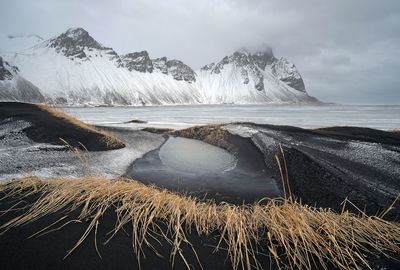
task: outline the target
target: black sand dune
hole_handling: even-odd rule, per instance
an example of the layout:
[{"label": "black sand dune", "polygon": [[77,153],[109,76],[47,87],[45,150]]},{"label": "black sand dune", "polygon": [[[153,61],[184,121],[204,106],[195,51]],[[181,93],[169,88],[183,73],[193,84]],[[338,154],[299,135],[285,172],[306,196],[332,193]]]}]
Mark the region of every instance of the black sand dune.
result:
[{"label": "black sand dune", "polygon": [[123,142],[113,136],[97,130],[71,117],[59,112],[53,110],[45,106],[33,104],[12,102],[0,102],[0,122],[7,119],[18,120],[24,120],[29,122],[33,125],[23,130],[29,138],[36,142],[49,143],[60,145],[65,144],[59,139],[61,138],[68,142],[71,146],[82,148],[81,143],[90,151],[98,151],[122,148],[125,146]]}]

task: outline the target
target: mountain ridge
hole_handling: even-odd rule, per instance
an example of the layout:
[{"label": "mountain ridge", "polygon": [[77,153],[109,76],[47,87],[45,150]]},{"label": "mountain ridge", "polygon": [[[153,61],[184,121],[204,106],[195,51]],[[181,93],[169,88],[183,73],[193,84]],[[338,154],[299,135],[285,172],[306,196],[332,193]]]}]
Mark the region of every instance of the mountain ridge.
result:
[{"label": "mountain ridge", "polygon": [[69,29],[56,37],[49,39],[21,52],[5,55],[6,60],[21,70],[20,74],[39,88],[41,93],[49,101],[71,105],[94,104],[139,105],[234,103],[238,104],[259,103],[311,103],[319,101],[307,94],[302,78],[295,65],[284,58],[275,58],[271,48],[267,48],[262,51],[250,52],[245,49],[238,50],[231,55],[223,57],[219,62],[209,64],[197,71],[179,60],[163,57],[152,59],[147,51],[133,52],[122,55],[118,55],[111,47],[107,47],[95,40],[85,29],[77,27]]}]

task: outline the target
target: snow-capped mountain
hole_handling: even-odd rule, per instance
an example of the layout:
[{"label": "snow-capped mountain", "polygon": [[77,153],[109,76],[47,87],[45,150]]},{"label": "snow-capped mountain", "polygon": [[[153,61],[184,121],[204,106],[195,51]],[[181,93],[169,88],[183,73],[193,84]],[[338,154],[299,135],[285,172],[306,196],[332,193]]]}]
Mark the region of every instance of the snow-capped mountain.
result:
[{"label": "snow-capped mountain", "polygon": [[5,101],[12,101],[35,102],[44,102],[45,99],[37,87],[19,75],[19,71],[17,67],[13,66],[6,62],[0,57],[0,100]]},{"label": "snow-capped mountain", "polygon": [[147,51],[135,52],[119,56],[112,48],[103,45],[90,36],[88,32],[81,28],[71,28],[61,35],[41,42],[30,48],[14,53],[4,54],[4,58],[14,66],[18,67],[20,76],[24,77],[40,89],[40,93],[48,100],[61,104],[110,104],[133,105],[189,104],[240,103],[287,102],[291,103],[302,102],[316,102],[317,100],[307,95],[302,78],[294,65],[282,58],[278,59],[274,57],[271,48],[254,54],[242,49],[214,64],[207,65],[197,72],[179,60],[170,60],[165,57],[151,59]]},{"label": "snow-capped mountain", "polygon": [[231,55],[225,57],[217,63],[212,63],[202,67],[199,73],[199,80],[201,83],[201,93],[209,98],[212,103],[236,103],[240,101],[244,103],[260,102],[273,102],[277,103],[282,102],[294,103],[299,102],[318,102],[315,98],[309,96],[306,92],[303,80],[300,74],[294,65],[284,58],[277,59],[274,56],[271,48],[267,48],[262,51],[252,53],[245,49],[238,50]]}]

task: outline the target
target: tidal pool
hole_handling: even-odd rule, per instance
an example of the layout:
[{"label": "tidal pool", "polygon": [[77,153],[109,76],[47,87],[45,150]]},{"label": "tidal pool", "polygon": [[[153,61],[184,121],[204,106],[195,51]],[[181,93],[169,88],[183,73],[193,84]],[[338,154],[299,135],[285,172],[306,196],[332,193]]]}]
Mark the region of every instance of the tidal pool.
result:
[{"label": "tidal pool", "polygon": [[127,171],[126,176],[131,177],[146,184],[151,184],[171,190],[195,196],[199,198],[213,199],[218,202],[223,201],[240,204],[244,202],[250,203],[265,197],[280,197],[281,193],[270,173],[265,167],[263,156],[251,142],[244,138],[235,137],[235,146],[240,150],[234,155],[221,148],[196,140],[170,136],[160,148],[147,153],[141,158],[136,160]]}]

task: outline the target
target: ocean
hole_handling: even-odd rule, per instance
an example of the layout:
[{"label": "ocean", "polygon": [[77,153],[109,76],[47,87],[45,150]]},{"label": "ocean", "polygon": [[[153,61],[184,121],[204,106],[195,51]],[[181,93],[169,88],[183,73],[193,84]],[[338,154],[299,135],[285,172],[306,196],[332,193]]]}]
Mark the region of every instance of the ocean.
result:
[{"label": "ocean", "polygon": [[[207,105],[130,107],[68,107],[62,108],[63,111],[89,124],[125,127],[139,127],[144,126],[178,128],[182,128],[194,125],[205,124],[234,122],[239,121],[246,121],[263,124],[285,125],[289,125],[307,128],[314,128],[332,126],[356,126],[373,128],[386,130],[389,129],[400,129],[400,105],[272,105],[267,104],[263,105]],[[130,123],[126,122],[137,119],[148,122],[144,124]]]}]

